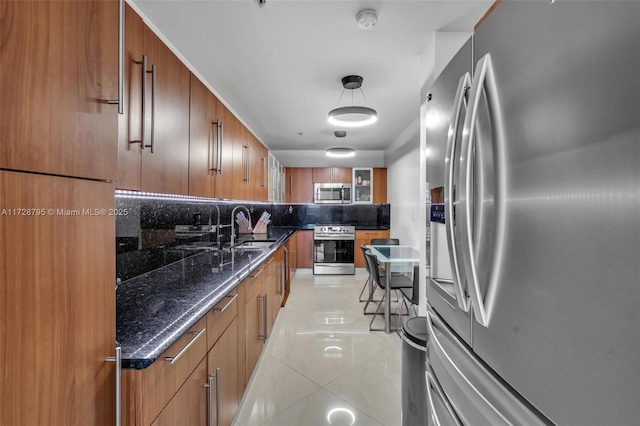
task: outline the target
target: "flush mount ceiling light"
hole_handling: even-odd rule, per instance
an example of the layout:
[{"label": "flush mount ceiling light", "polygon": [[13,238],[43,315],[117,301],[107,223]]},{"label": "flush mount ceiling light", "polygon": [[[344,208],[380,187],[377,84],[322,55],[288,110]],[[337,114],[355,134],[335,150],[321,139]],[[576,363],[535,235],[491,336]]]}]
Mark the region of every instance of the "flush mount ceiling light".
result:
[{"label": "flush mount ceiling light", "polygon": [[[330,157],[339,158],[343,158],[354,157],[356,154],[354,148],[344,147],[333,147],[326,150],[326,156]],[[334,134],[335,138],[346,138],[346,131],[339,130],[341,131],[335,131]]]},{"label": "flush mount ceiling light", "polygon": [[[328,115],[328,122],[333,125],[345,127],[360,127],[375,123],[377,120],[377,113],[374,109],[367,107],[354,105],[336,108],[330,111]],[[359,88],[366,102],[366,98],[361,88],[363,80],[362,76],[350,75],[342,78],[343,91],[338,101],[339,104],[345,90],[352,90],[352,104],[353,102],[353,91]]]}]

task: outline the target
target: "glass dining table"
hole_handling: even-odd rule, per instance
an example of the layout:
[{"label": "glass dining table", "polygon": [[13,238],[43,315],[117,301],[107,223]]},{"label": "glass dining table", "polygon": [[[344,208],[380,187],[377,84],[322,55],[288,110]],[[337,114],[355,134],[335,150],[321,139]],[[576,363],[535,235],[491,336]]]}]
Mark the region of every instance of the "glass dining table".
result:
[{"label": "glass dining table", "polygon": [[390,286],[391,272],[408,272],[413,270],[413,265],[419,262],[419,250],[412,246],[404,245],[367,245],[366,247],[371,250],[371,253],[375,255],[379,263],[384,265],[386,276],[385,290],[384,329],[387,334],[392,331],[390,325]]}]

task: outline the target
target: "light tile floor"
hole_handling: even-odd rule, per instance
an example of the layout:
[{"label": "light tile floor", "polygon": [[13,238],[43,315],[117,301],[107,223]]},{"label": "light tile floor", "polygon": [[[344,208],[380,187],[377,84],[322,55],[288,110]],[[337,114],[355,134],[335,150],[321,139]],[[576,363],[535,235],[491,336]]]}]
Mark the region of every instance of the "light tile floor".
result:
[{"label": "light tile floor", "polygon": [[[364,304],[358,301],[358,296],[367,276],[364,271],[352,276],[315,276],[303,269],[296,274],[286,306],[280,310],[272,332],[236,415],[234,426],[264,425],[276,426],[349,425],[382,425],[393,426],[401,424],[401,342],[396,333],[369,332],[370,316],[363,315],[362,310]],[[373,325],[383,327],[382,318],[378,317]]]}]

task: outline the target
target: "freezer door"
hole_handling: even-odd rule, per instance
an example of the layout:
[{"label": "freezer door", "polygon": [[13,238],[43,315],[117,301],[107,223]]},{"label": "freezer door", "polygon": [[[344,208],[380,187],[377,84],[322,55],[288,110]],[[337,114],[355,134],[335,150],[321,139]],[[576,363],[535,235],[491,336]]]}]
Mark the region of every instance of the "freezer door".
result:
[{"label": "freezer door", "polygon": [[427,365],[426,375],[427,387],[427,398],[428,426],[460,426],[461,424],[442,389],[438,383],[431,368]]},{"label": "freezer door", "polygon": [[541,425],[548,424],[545,419],[536,414],[526,403],[503,384],[496,376],[486,369],[468,347],[461,342],[438,315],[429,307],[427,313],[429,336],[427,354],[427,362],[431,372],[453,409],[457,418],[465,425]]},{"label": "freezer door", "polygon": [[491,143],[503,143],[504,197],[504,236],[500,239],[501,259],[492,266],[497,277],[493,283],[481,282],[478,299],[486,309],[486,326],[474,323],[472,335],[473,351],[494,371],[554,423],[572,425],[636,425],[640,416],[640,342],[638,331],[640,320],[640,85],[640,1],[541,2],[504,1],[478,29],[475,36],[475,55],[481,61],[490,58],[497,98],[487,88],[478,113],[490,116],[492,107],[502,114],[503,129],[493,128],[491,134],[504,136]]},{"label": "freezer door", "polygon": [[469,313],[470,305],[459,248],[461,236],[458,225],[458,189],[460,172],[458,167],[460,155],[462,127],[467,109],[468,90],[471,84],[472,49],[471,37],[462,47],[443,71],[432,87],[428,95],[425,121],[427,150],[426,170],[427,180],[432,191],[432,210],[439,215],[439,220],[431,220],[430,278],[427,282],[427,298],[454,330],[469,344],[471,336],[471,317]]}]

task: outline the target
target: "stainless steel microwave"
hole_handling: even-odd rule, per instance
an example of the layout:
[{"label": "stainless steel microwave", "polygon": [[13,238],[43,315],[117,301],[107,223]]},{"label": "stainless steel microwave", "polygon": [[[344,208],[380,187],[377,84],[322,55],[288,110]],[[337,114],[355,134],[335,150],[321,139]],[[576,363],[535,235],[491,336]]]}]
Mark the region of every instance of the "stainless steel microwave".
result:
[{"label": "stainless steel microwave", "polygon": [[314,203],[323,204],[351,204],[351,184],[341,183],[314,183]]}]

